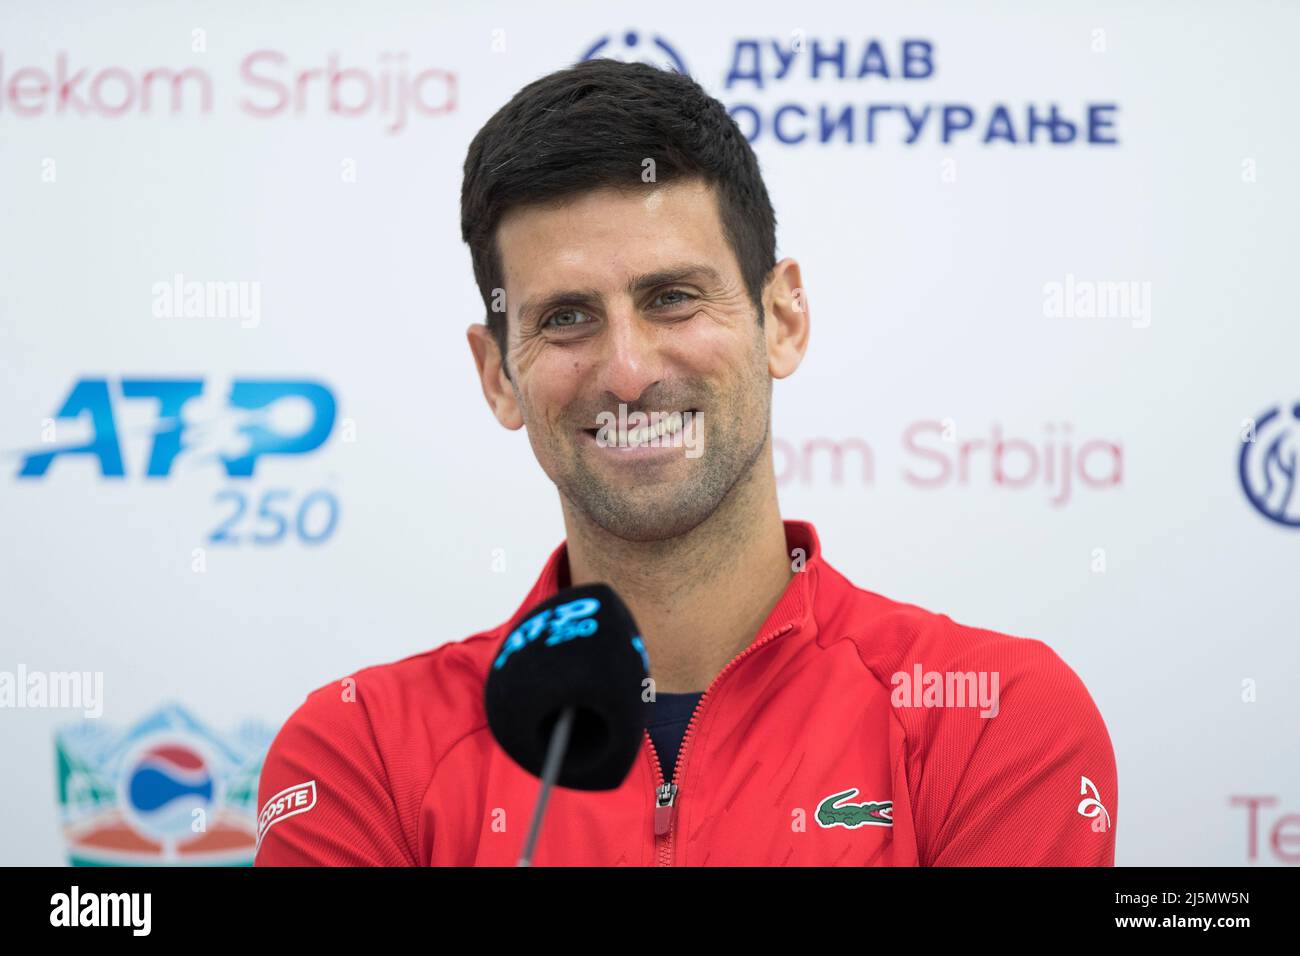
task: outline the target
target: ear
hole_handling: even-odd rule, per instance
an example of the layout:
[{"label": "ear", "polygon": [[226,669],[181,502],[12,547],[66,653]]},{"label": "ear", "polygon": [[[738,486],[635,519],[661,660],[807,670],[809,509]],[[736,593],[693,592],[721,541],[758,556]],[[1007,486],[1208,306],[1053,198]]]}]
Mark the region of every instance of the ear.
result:
[{"label": "ear", "polygon": [[476,323],[469,326],[466,334],[481,382],[483,393],[493,414],[504,427],[515,431],[523,426],[524,422],[513,383],[507,378],[496,341],[486,324]]},{"label": "ear", "polygon": [[775,265],[764,291],[765,333],[770,375],[777,379],[786,378],[797,369],[807,349],[810,327],[810,312],[806,291],[803,287],[799,264],[793,258],[785,258]]}]

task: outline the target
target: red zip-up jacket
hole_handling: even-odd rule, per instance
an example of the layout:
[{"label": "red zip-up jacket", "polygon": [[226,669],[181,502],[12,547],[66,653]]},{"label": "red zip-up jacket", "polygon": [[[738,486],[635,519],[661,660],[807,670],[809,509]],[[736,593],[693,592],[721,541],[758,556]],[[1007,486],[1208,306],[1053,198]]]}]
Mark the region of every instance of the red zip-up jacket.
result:
[{"label": "red zip-up jacket", "polygon": [[[549,801],[533,865],[1113,865],[1117,803],[1116,765],[1106,726],[1080,679],[1045,643],[957,624],[952,619],[857,588],[823,559],[815,528],[808,522],[785,521],[787,544],[805,559],[759,632],[708,686],[687,728],[671,783],[665,782],[648,733],[638,760],[619,789],[600,792],[555,789]],[[515,865],[541,784],[495,744],[484,714],[484,679],[501,642],[534,605],[568,584],[567,544],[560,544],[511,620],[492,630],[386,665],[371,667],[313,691],[282,727],[269,751],[260,777],[258,865]]]}]

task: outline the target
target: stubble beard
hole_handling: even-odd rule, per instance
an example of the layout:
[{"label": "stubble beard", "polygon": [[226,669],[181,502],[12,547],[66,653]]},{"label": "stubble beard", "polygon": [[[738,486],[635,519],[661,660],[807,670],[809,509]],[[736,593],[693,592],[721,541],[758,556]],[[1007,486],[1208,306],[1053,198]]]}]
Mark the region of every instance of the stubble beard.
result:
[{"label": "stubble beard", "polygon": [[630,542],[662,541],[688,534],[716,512],[733,489],[747,481],[768,441],[771,400],[771,380],[754,376],[742,390],[742,395],[755,397],[747,406],[741,397],[723,407],[701,413],[695,423],[703,431],[700,456],[688,459],[685,445],[676,450],[685,459],[685,467],[671,466],[687,476],[680,480],[652,480],[637,485],[637,470],[628,468],[623,481],[613,482],[605,471],[591,465],[590,452],[570,444],[557,459],[568,463],[563,472],[551,476],[562,496],[587,519],[611,535]]}]

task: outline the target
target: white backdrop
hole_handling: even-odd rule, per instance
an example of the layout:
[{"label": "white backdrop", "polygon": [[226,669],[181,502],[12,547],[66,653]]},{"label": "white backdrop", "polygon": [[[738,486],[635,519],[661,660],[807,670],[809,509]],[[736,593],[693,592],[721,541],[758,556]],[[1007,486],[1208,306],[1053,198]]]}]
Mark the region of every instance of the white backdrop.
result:
[{"label": "white backdrop", "polygon": [[[0,863],[184,859],[176,823],[150,813],[139,748],[181,739],[198,758],[159,751],[172,785],[207,793],[232,838],[204,844],[205,860],[239,862],[259,747],[311,689],[366,665],[396,659],[499,623],[512,611],[563,533],[556,496],[522,434],[499,428],[482,401],[463,329],[483,313],[458,225],[462,161],[472,135],[518,88],[608,40],[604,53],[636,56],[660,38],[716,97],[765,117],[755,145],[778,216],[778,254],[800,260],[813,320],[809,355],[797,375],[776,385],[774,419],[782,513],[816,523],[828,560],[861,586],[974,624],[1046,641],[1081,675],[1106,720],[1118,758],[1117,864],[1272,865],[1300,860],[1299,496],[1277,505],[1300,444],[1300,333],[1294,289],[1300,149],[1294,114],[1296,8],[1273,4],[1102,6],[1050,17],[1036,4],[902,4],[850,10],[838,3],[702,5],[668,0],[652,9],[636,3],[328,4],[12,3],[0,8],[0,676],[28,689],[0,710]],[[249,416],[228,403],[234,381],[320,382],[337,407],[329,437],[308,453],[262,456],[251,478],[233,478],[209,455],[246,452]],[[187,448],[162,475],[147,475],[160,410],[124,381],[192,379],[203,392],[184,408]],[[168,316],[158,286],[187,281],[238,283],[259,307],[240,318]],[[19,675],[101,674],[102,716],[40,704]],[[1102,142],[1026,139],[1028,105],[1084,123],[1088,104],[1113,104]],[[104,477],[97,457],[58,454],[41,476],[19,477],[33,456],[108,435],[122,448],[122,475]],[[323,78],[308,78],[297,110],[294,77],[332,64],[365,72],[339,88],[356,116],[330,111]],[[386,77],[423,75],[426,112],[384,109],[377,90]],[[1097,282],[1130,283],[1137,296],[1120,315],[1079,316]],[[913,142],[898,110],[879,111],[871,144],[862,130],[867,104],[934,105]],[[294,398],[276,407],[266,427],[296,435],[325,409]],[[857,109],[855,141],[818,141],[820,106]],[[904,80],[899,49],[908,38],[930,43],[931,76]],[[57,414],[79,381],[113,428]],[[761,42],[763,83],[729,77],[738,43]],[[1272,505],[1253,506],[1237,472],[1244,428],[1279,407],[1248,448],[1248,484]],[[987,446],[999,435],[1036,445],[1035,463],[1013,445],[999,483]],[[810,50],[846,40],[846,79],[832,60],[811,77]],[[943,140],[942,105],[967,104],[975,123]],[[857,66],[875,38],[893,75],[857,78]],[[1005,105],[1019,143],[984,139],[996,106]],[[194,69],[174,105],[170,84],[147,73]],[[838,480],[822,442],[841,443],[845,464]],[[1073,451],[1068,497],[1060,484],[1066,438]],[[1076,308],[1053,309],[1054,282]]]}]

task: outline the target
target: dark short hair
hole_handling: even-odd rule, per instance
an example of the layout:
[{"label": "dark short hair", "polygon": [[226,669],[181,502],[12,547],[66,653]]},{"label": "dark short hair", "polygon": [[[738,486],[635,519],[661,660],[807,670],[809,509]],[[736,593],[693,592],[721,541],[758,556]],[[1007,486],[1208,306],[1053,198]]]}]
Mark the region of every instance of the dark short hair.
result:
[{"label": "dark short hair", "polygon": [[775,215],[752,148],[722,104],[690,77],[644,64],[601,58],[578,63],[529,83],[487,121],[470,144],[463,169],[461,204],[461,236],[470,248],[475,278],[483,298],[489,326],[504,359],[507,345],[507,314],[493,309],[494,291],[505,286],[495,231],[506,212],[517,207],[548,202],[601,187],[648,188],[642,177],[644,159],[654,159],[656,184],[699,177],[715,189],[724,236],[735,254],[748,294],[758,310],[758,323],[762,325],[761,292],[775,263]]}]

